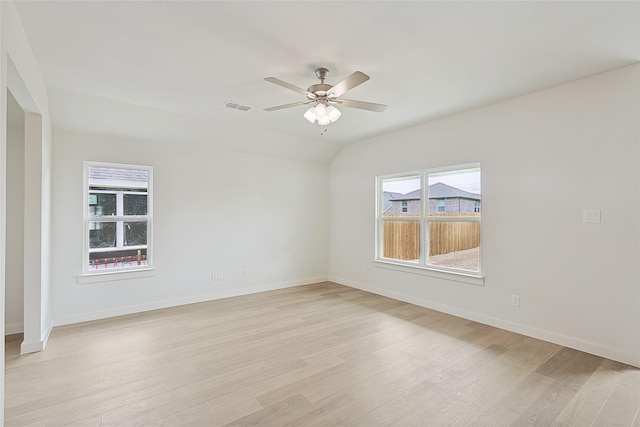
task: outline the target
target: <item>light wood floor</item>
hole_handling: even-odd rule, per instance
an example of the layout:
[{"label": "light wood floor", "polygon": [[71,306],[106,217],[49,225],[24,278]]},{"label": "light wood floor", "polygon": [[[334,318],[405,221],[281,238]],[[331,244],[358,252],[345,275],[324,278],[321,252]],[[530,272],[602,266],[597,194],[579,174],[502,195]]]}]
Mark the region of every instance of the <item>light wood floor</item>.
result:
[{"label": "light wood floor", "polygon": [[318,284],[185,306],[54,329],[45,352],[19,356],[19,339],[6,342],[6,426],[113,426],[318,425],[506,426],[511,425],[640,426],[640,370],[599,357],[332,283]]}]

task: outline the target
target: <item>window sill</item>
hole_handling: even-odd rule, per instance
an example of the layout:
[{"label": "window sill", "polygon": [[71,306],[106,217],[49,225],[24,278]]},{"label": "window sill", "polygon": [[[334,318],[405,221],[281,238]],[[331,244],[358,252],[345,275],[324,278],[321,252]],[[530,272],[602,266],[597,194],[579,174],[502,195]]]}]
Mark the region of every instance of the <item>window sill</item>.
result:
[{"label": "window sill", "polygon": [[114,271],[98,273],[91,273],[78,276],[77,281],[78,284],[84,284],[106,282],[121,280],[134,279],[155,276],[155,269],[151,267],[147,268],[141,268],[133,270]]},{"label": "window sill", "polygon": [[477,275],[450,271],[440,270],[435,268],[401,263],[384,260],[373,260],[374,267],[387,269],[409,273],[422,275],[441,279],[459,282],[471,284],[479,286],[484,286],[484,277]]}]

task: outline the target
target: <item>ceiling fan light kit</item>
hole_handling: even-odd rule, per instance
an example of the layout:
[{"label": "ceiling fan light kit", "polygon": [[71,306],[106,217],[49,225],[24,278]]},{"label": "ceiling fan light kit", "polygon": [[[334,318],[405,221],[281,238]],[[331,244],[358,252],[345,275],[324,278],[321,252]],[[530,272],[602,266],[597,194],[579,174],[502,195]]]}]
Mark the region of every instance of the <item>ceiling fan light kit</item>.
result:
[{"label": "ceiling fan light kit", "polygon": [[342,113],[337,108],[332,105],[326,106],[322,103],[318,101],[318,104],[309,108],[303,115],[310,123],[314,123],[317,119],[319,125],[327,125],[339,119]]},{"label": "ceiling fan light kit", "polygon": [[304,113],[303,117],[311,123],[317,122],[321,128],[321,135],[325,133],[328,125],[333,122],[339,119],[342,113],[334,104],[345,107],[356,108],[370,111],[383,112],[387,105],[338,98],[349,90],[369,80],[369,76],[359,71],[353,73],[343,80],[335,85],[326,84],[325,81],[329,71],[325,68],[317,68],[316,75],[321,83],[312,85],[306,90],[281,80],[274,77],[267,77],[265,80],[302,94],[306,96],[307,100],[294,103],[277,106],[263,109],[266,111],[271,111],[303,105],[310,104],[314,104]]}]

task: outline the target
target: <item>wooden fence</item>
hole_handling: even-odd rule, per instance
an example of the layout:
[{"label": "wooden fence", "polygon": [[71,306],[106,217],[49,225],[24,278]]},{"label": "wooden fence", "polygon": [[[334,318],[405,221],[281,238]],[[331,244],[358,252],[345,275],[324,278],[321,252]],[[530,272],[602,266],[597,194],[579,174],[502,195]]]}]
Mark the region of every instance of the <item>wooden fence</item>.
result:
[{"label": "wooden fence", "polygon": [[[478,247],[480,243],[480,222],[430,222],[429,239],[429,256],[433,256]],[[420,235],[419,221],[383,221],[383,257],[402,260],[415,260],[419,259]]]},{"label": "wooden fence", "polygon": [[480,222],[431,222],[429,225],[429,251],[431,256],[469,249],[478,247],[480,243]]},{"label": "wooden fence", "polygon": [[383,221],[383,257],[387,258],[403,260],[415,260],[419,258],[420,230],[419,221]]}]

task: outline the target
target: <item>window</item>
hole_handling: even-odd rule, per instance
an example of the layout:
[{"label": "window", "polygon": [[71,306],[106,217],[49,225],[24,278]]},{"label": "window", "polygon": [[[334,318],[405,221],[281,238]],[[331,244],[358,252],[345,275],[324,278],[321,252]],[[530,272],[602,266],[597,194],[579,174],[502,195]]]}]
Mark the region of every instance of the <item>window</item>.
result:
[{"label": "window", "polygon": [[151,200],[152,167],[85,162],[85,249],[83,273],[88,274],[144,269],[150,268],[152,264],[151,249],[151,231],[152,225]]},{"label": "window", "polygon": [[433,269],[476,275],[480,275],[480,245],[481,187],[480,168],[478,164],[468,165],[428,170],[417,173],[378,177],[377,236],[377,260],[388,261]]}]

